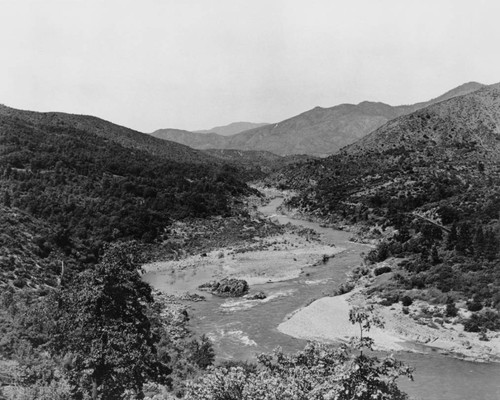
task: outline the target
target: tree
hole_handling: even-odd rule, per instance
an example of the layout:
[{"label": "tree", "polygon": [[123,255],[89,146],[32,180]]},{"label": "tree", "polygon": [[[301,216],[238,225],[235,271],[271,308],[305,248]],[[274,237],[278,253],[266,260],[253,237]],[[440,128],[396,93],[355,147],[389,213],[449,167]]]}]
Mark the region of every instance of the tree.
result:
[{"label": "tree", "polygon": [[137,248],[132,243],[109,245],[102,260],[94,270],[82,273],[74,284],[63,289],[59,297],[59,312],[53,343],[53,348],[68,359],[67,363],[70,381],[75,388],[74,398],[81,399],[90,392],[92,399],[120,399],[125,390],[132,390],[138,398],[143,398],[142,386],[148,379],[159,382],[166,382],[169,371],[166,360],[159,357],[155,346],[159,339],[152,327],[147,315],[147,305],[153,302],[150,286],[142,281],[139,272],[141,261],[137,254]]},{"label": "tree", "polygon": [[190,355],[189,354],[190,361],[197,365],[200,369],[205,369],[212,365],[215,359],[215,354],[212,343],[211,343],[209,338],[205,335],[202,335],[199,341],[195,339],[190,342],[188,346],[189,347]]},{"label": "tree", "polygon": [[431,251],[430,260],[431,258],[431,263],[434,265],[436,265],[442,262],[441,258],[440,258],[438,250],[436,245],[433,245]]},{"label": "tree", "polygon": [[458,314],[458,310],[452,297],[448,297],[447,299],[446,306],[445,315],[448,317],[456,317]]}]

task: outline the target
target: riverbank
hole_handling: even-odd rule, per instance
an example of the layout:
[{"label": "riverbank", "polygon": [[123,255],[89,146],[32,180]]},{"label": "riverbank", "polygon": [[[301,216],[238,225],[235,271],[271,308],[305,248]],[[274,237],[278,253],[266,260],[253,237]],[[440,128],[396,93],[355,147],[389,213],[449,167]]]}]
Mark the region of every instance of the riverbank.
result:
[{"label": "riverbank", "polygon": [[[407,351],[424,353],[432,350],[448,356],[471,361],[484,362],[500,362],[500,332],[491,332],[483,333],[465,332],[461,321],[471,316],[465,307],[458,307],[458,315],[453,318],[444,318],[446,305],[435,305],[425,301],[416,299],[410,306],[405,307],[399,302],[386,306],[379,304],[385,300],[377,295],[380,284],[388,283],[392,274],[373,277],[373,270],[378,267],[386,266],[386,262],[370,267],[372,273],[359,277],[352,292],[340,296],[324,297],[293,313],[291,317],[278,326],[278,331],[299,339],[316,340],[327,342],[347,341],[350,337],[359,335],[359,330],[349,322],[349,310],[354,306],[372,306],[376,315],[384,322],[384,329],[372,328],[368,335],[373,338],[377,349],[385,351]],[[387,230],[382,234],[378,227],[354,226],[340,226],[319,217],[305,215],[298,211],[281,206],[278,211],[293,218],[317,222],[323,227],[345,230],[353,234],[351,241],[375,245],[386,235],[392,234],[392,230]],[[397,263],[390,263],[393,269]]]},{"label": "riverbank", "polygon": [[500,362],[500,334],[496,332],[489,332],[486,336],[487,342],[478,333],[464,332],[462,324],[456,322],[458,318],[467,316],[467,310],[460,309],[457,319],[447,322],[438,318],[424,318],[420,317],[422,310],[430,310],[436,313],[436,308],[442,307],[444,313],[444,306],[432,306],[423,301],[416,301],[405,309],[400,303],[396,303],[391,306],[383,306],[378,303],[381,299],[367,294],[371,285],[365,281],[363,285],[351,292],[340,296],[322,298],[293,314],[289,319],[278,326],[279,331],[295,338],[328,342],[346,341],[353,336],[359,336],[359,329],[351,324],[348,317],[350,308],[354,306],[361,306],[372,305],[374,314],[384,322],[384,329],[374,328],[367,334],[375,341],[375,349],[386,351],[408,351],[425,353],[431,351],[437,351],[442,354],[466,360],[480,362]]}]

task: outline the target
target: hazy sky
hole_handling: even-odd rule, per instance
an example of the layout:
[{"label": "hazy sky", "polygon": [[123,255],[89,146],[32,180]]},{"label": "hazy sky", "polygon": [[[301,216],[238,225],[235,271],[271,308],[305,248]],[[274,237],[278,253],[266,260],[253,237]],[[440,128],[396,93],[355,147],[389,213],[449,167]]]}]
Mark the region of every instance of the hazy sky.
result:
[{"label": "hazy sky", "polygon": [[146,132],[161,128],[201,129],[236,121],[276,122],[318,106],[329,107],[342,103],[357,103],[364,100],[382,101],[394,105],[412,103],[429,99],[468,81],[495,83],[500,81],[500,1],[464,0],[341,0],[63,0],[0,0],[0,102],[13,107],[41,111],[60,111],[93,115]]}]

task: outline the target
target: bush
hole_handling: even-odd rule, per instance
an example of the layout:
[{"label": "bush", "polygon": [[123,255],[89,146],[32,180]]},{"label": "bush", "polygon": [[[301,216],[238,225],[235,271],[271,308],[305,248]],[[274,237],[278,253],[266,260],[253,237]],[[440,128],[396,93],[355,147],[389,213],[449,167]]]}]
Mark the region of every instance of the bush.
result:
[{"label": "bush", "polygon": [[485,329],[492,330],[496,330],[500,329],[500,317],[498,313],[487,309],[484,313],[475,313],[471,315],[471,317],[464,322],[464,331],[469,332],[480,332]]},{"label": "bush", "polygon": [[458,310],[454,302],[452,301],[451,301],[446,304],[446,306],[445,315],[448,317],[456,317],[458,314]]},{"label": "bush", "polygon": [[473,302],[468,302],[466,303],[468,311],[475,312],[480,311],[483,307],[482,303],[478,301],[471,301]]},{"label": "bush", "polygon": [[403,296],[403,298],[401,300],[402,305],[405,307],[406,307],[410,306],[413,302],[412,298],[408,296]]},{"label": "bush", "polygon": [[382,267],[376,268],[374,271],[374,275],[377,276],[381,275],[382,274],[387,273],[392,271],[390,267],[388,266],[384,266]]},{"label": "bush", "polygon": [[334,296],[337,296],[342,295],[348,293],[353,290],[355,286],[354,283],[350,282],[346,282],[342,284],[341,284],[337,290],[335,291],[334,292]]},{"label": "bush", "polygon": [[464,322],[464,331],[467,332],[480,332],[480,319],[479,319],[477,314],[472,314],[471,317]]},{"label": "bush", "polygon": [[399,300],[399,296],[396,292],[395,294],[389,294],[385,295],[385,299],[378,303],[384,306],[390,306],[398,302]]},{"label": "bush", "polygon": [[18,288],[22,288],[26,286],[26,280],[21,278],[17,279],[16,278],[13,282],[13,285]]}]

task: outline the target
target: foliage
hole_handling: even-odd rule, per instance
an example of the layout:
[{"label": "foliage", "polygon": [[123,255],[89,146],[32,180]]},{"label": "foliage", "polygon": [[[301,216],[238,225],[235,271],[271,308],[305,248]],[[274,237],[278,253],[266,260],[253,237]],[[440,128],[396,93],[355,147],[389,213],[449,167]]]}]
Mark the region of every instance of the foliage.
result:
[{"label": "foliage", "polygon": [[464,330],[468,332],[479,332],[487,329],[492,330],[496,330],[500,329],[500,317],[499,313],[491,310],[485,310],[484,312],[478,313],[472,313],[470,318],[464,321]]},{"label": "foliage", "polygon": [[445,315],[448,317],[456,317],[458,314],[458,310],[453,300],[454,299],[449,298],[447,301],[445,311]]},{"label": "foliage", "polygon": [[376,268],[375,267],[374,274],[376,276],[386,273],[391,272],[392,268],[388,266],[385,266]]},{"label": "foliage", "polygon": [[138,398],[142,398],[142,386],[148,380],[166,382],[170,370],[167,366],[168,359],[159,357],[156,346],[160,338],[153,331],[147,315],[147,304],[152,304],[151,288],[141,280],[139,273],[140,260],[137,256],[137,250],[130,244],[111,245],[96,268],[82,273],[76,283],[64,289],[58,297],[59,308],[52,346],[55,352],[70,359],[67,366],[70,383],[75,387],[74,398],[82,398],[91,392],[94,399],[119,399],[126,389],[134,391]]},{"label": "foliage", "polygon": [[25,364],[18,367],[16,373],[14,384],[9,396],[9,400],[67,400],[71,399],[71,387],[60,368],[49,358],[45,357],[44,361],[38,360],[38,363]]},{"label": "foliage", "polygon": [[[2,206],[9,210],[22,211],[44,225],[44,235],[36,239],[38,258],[42,259],[59,252],[78,261],[80,265],[96,263],[105,243],[132,239],[148,242],[164,237],[166,228],[172,221],[186,218],[230,215],[233,198],[250,193],[251,189],[238,179],[239,171],[228,165],[176,161],[138,149],[130,149],[96,134],[77,125],[49,123],[33,125],[19,118],[2,116],[0,122],[0,145],[2,152],[0,159],[0,175]],[[18,286],[24,286],[23,280],[18,278]],[[0,221],[2,229],[9,221]]]},{"label": "foliage", "polygon": [[408,296],[403,296],[401,300],[402,305],[405,307],[406,307],[410,306],[413,302],[412,298]]},{"label": "foliage", "polygon": [[199,341],[195,339],[190,342],[188,346],[190,355],[188,359],[202,369],[207,369],[211,365],[212,365],[215,359],[215,353],[212,344],[209,339],[206,335],[202,335]]},{"label": "foliage", "polygon": [[[407,395],[400,391],[396,384],[396,379],[400,376],[412,377],[412,370],[391,357],[380,359],[360,353],[344,344],[336,348],[330,345],[311,342],[303,350],[293,354],[285,354],[279,347],[270,354],[262,354],[258,356],[258,365],[255,369],[238,366],[226,366],[212,367],[196,381],[189,383],[185,399],[210,400],[285,400],[362,399],[407,399]],[[363,330],[367,330],[373,325],[380,325],[380,320],[371,314],[369,309],[355,309],[350,312],[350,321],[360,325],[361,337],[352,341],[355,349],[372,349],[372,339],[363,336]]]},{"label": "foliage", "polygon": [[411,375],[410,371],[390,356],[382,360],[364,355],[353,355],[345,344],[337,349],[331,346],[315,343],[309,343],[304,350],[292,355],[285,354],[278,348],[271,354],[261,354],[258,358],[259,365],[255,373],[240,367],[217,367],[211,369],[197,381],[188,385],[186,398],[204,400],[222,399],[227,400],[274,400],[295,399],[299,400],[346,399],[404,399],[408,397],[398,389],[395,382],[399,375]]}]

